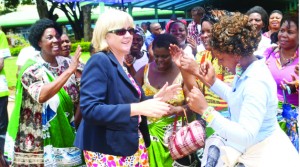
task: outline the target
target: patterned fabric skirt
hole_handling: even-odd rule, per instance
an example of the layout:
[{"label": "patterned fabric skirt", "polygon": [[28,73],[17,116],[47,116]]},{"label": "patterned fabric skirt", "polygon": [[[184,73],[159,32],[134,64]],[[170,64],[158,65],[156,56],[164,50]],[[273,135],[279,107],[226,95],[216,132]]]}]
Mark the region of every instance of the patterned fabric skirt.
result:
[{"label": "patterned fabric skirt", "polygon": [[[161,119],[157,120],[156,121],[149,124],[148,125],[149,130],[151,139],[151,144],[148,149],[149,158],[150,166],[153,167],[161,167],[159,166],[166,167],[171,167],[174,160],[172,158],[169,151],[168,146],[168,137],[172,134],[173,130],[174,117],[162,117]],[[178,127],[176,128],[179,129],[182,127],[181,124],[181,117],[180,117],[177,123]]]},{"label": "patterned fabric skirt", "polygon": [[139,131],[139,145],[138,150],[134,155],[130,156],[119,156],[109,155],[101,153],[89,151],[83,150],[85,151],[83,151],[86,164],[87,167],[149,167],[148,156],[147,149],[144,142],[142,134]]},{"label": "patterned fabric skirt", "polygon": [[15,152],[14,157],[14,161],[12,165],[10,166],[15,167],[43,167],[44,165],[43,153],[29,153]]},{"label": "patterned fabric skirt", "polygon": [[278,106],[278,110],[277,119],[279,124],[281,128],[288,136],[294,146],[299,153],[299,144],[300,146],[299,135],[300,128],[299,124],[300,120],[299,111],[299,107],[288,104],[287,103],[285,104],[279,101]]}]

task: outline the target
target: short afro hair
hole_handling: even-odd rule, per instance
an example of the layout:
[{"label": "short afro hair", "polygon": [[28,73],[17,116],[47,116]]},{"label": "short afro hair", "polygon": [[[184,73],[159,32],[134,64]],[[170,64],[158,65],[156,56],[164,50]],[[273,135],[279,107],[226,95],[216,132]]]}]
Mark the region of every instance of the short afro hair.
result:
[{"label": "short afro hair", "polygon": [[260,6],[255,6],[251,8],[247,11],[246,15],[248,15],[248,16],[253,13],[256,13],[260,14],[264,25],[263,29],[262,27],[262,32],[264,32],[268,31],[269,18],[268,14],[265,9]]},{"label": "short afro hair", "polygon": [[47,28],[54,28],[61,36],[62,32],[62,28],[55,22],[49,19],[45,18],[37,21],[31,26],[29,36],[28,38],[30,43],[36,50],[40,51],[41,49],[39,45],[38,44],[41,39],[42,36],[44,32]]},{"label": "short afro hair", "polygon": [[156,36],[153,42],[152,47],[153,51],[156,48],[164,48],[168,50],[170,46],[170,44],[174,44],[178,46],[178,43],[177,38],[170,34],[160,34]]}]

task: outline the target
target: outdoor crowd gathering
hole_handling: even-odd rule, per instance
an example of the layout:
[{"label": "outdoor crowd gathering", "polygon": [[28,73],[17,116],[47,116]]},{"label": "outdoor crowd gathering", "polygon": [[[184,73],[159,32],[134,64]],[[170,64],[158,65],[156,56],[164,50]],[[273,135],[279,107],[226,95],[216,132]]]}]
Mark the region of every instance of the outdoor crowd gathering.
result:
[{"label": "outdoor crowd gathering", "polygon": [[104,11],[98,18],[94,28],[90,48],[90,59],[85,63],[81,61],[82,48],[78,45],[75,52],[71,53],[71,43],[68,34],[63,33],[62,26],[56,22],[46,18],[38,20],[31,26],[28,39],[31,46],[22,49],[17,60],[18,67],[14,106],[9,120],[7,108],[9,93],[4,66],[5,59],[11,55],[5,33],[0,32],[0,166],[25,167],[123,167],[249,167],[300,167],[299,140],[299,21],[298,12],[285,12],[275,9],[268,14],[262,6],[253,6],[246,12],[209,9],[196,5],[191,11],[192,20],[178,19],[174,14],[164,28],[158,22],[135,24],[132,16],[124,11],[112,8]]}]

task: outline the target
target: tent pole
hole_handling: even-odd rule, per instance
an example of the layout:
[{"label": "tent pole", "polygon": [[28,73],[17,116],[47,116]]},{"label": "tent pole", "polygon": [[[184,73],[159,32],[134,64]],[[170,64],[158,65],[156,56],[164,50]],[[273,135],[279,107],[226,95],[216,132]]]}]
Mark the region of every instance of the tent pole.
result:
[{"label": "tent pole", "polygon": [[132,9],[133,11],[132,3],[130,1],[128,4],[128,12],[132,17]]},{"label": "tent pole", "polygon": [[158,19],[158,5],[159,4],[155,3],[155,19]]}]

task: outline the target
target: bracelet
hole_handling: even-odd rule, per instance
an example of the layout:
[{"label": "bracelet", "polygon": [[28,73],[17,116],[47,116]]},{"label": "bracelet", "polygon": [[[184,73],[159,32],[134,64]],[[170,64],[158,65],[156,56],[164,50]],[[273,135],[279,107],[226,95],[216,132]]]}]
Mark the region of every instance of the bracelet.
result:
[{"label": "bracelet", "polygon": [[208,108],[207,106],[207,108],[202,115],[201,119],[202,118],[203,119],[208,123],[212,122],[213,118],[214,120],[214,116],[212,112],[212,111],[216,111],[215,110],[214,108],[209,106]]}]

